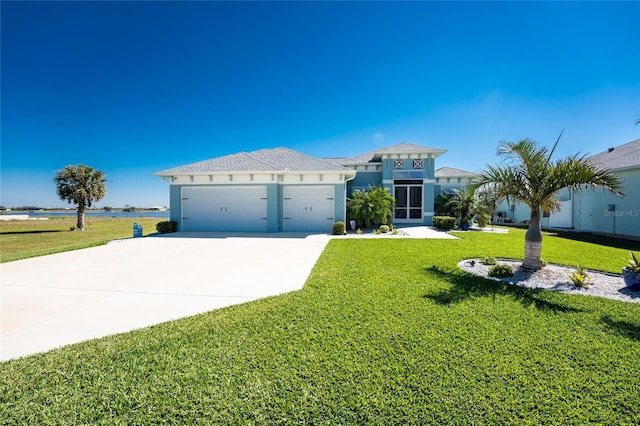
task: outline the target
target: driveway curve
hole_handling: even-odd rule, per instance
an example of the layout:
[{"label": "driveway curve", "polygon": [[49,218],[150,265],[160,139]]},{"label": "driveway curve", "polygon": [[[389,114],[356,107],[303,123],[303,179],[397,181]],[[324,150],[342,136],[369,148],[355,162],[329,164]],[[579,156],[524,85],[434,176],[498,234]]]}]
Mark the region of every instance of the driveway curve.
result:
[{"label": "driveway curve", "polygon": [[281,234],[257,234],[178,233],[167,235],[115,241],[108,245],[0,264],[1,288],[1,327],[0,360],[12,359],[91,339],[135,329],[265,297],[301,289],[331,236],[287,233]]}]

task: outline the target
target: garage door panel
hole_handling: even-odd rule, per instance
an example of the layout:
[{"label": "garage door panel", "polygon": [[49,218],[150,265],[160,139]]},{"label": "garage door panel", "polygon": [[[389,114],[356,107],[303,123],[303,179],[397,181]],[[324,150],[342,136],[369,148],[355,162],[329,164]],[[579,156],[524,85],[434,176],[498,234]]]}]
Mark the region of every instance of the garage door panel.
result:
[{"label": "garage door panel", "polygon": [[228,187],[186,187],[182,189],[182,230],[187,231],[234,231],[267,232],[267,191],[265,186],[230,186]]},{"label": "garage door panel", "polygon": [[283,189],[283,230],[287,232],[330,232],[334,219],[334,188],[331,186],[285,186]]}]

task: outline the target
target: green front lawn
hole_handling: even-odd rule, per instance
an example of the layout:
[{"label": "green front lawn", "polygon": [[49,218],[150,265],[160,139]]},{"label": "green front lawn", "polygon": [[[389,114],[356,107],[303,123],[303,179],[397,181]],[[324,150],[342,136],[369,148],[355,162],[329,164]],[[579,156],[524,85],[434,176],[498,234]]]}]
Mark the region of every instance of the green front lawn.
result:
[{"label": "green front lawn", "polygon": [[143,226],[144,235],[156,232],[156,224],[165,219],[153,218],[126,218],[92,217],[86,215],[85,220],[85,231],[81,232],[70,230],[76,226],[76,217],[54,217],[44,220],[22,220],[0,221],[0,262],[5,262],[95,246],[103,245],[114,239],[132,238],[132,229],[134,222]]},{"label": "green front lawn", "polygon": [[[224,309],[120,335],[100,339],[21,359],[0,364],[0,418],[7,424],[452,424],[640,424],[640,304],[517,288],[466,274],[456,268],[457,261],[475,256],[521,257],[524,231],[511,229],[507,235],[464,233],[461,240],[360,239],[332,239],[316,265],[303,290]],[[627,249],[549,236],[544,241],[543,258],[547,261],[616,272],[623,266]]]}]

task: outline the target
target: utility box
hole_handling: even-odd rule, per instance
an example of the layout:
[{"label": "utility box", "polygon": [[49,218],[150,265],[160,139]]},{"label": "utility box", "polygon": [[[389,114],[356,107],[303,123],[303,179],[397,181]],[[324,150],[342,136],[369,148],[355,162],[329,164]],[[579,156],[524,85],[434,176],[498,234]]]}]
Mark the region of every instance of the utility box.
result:
[{"label": "utility box", "polygon": [[137,223],[134,223],[133,226],[133,237],[135,238],[144,236],[143,235],[143,227]]}]

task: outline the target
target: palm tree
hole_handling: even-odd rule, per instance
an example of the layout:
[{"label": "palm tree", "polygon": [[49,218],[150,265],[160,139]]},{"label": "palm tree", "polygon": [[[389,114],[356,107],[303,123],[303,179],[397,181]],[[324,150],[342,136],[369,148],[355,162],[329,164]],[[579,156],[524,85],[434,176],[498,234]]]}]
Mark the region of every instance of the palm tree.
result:
[{"label": "palm tree", "polygon": [[356,190],[351,197],[347,199],[347,209],[350,217],[358,222],[362,227],[367,228],[373,223],[382,224],[390,224],[393,210],[396,204],[396,200],[386,189],[380,186],[370,187],[368,191]]},{"label": "palm tree", "polygon": [[93,203],[103,198],[106,193],[105,176],[103,172],[86,165],[79,164],[78,166],[69,165],[58,171],[55,180],[57,188],[57,193],[61,200],[65,200],[71,203],[77,204],[77,222],[76,229],[80,231],[84,231],[84,212],[87,207],[91,207]]},{"label": "palm tree", "polygon": [[446,207],[459,219],[459,226],[466,227],[471,224],[471,221],[476,212],[478,200],[473,190],[469,188],[464,188],[461,190],[454,189],[454,194],[446,201]]},{"label": "palm tree", "polygon": [[568,187],[574,194],[579,194],[583,188],[600,187],[622,197],[622,179],[610,170],[600,168],[583,156],[574,155],[552,162],[551,158],[560,139],[561,133],[551,151],[544,147],[540,147],[533,141],[527,138],[518,142],[501,142],[497,155],[505,156],[508,161],[504,166],[488,166],[473,183],[474,189],[485,188],[492,192],[499,198],[519,200],[527,205],[531,210],[528,230],[525,235],[525,255],[523,267],[529,269],[539,269],[542,265],[540,258],[542,245],[541,218],[542,211],[551,212],[559,210],[559,204],[555,197],[556,192]]}]

